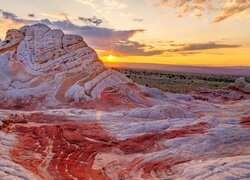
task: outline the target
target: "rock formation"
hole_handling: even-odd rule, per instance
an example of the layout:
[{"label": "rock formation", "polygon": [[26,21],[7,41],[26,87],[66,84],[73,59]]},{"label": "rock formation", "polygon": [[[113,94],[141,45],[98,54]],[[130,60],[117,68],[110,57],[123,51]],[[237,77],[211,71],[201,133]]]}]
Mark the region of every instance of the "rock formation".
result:
[{"label": "rock formation", "polygon": [[[250,161],[250,100],[241,89],[240,95],[237,90],[203,90],[189,95],[164,92],[157,89],[144,87],[136,84],[119,73],[104,66],[93,49],[87,46],[81,37],[74,35],[65,35],[61,30],[52,30],[43,24],[38,24],[31,26],[25,26],[18,30],[8,30],[5,40],[0,45],[0,179],[43,179],[54,180],[61,179],[65,180],[84,179],[100,180],[105,179],[123,180],[130,179],[195,179],[199,180],[208,179],[249,179]],[[241,79],[235,83],[243,87]]]},{"label": "rock formation", "polygon": [[[35,24],[37,25],[23,27],[18,30],[9,30],[5,38],[0,47],[0,67],[4,69],[0,73],[0,99],[8,99],[8,104],[12,100],[22,99],[29,103],[38,102],[44,106],[54,106],[71,102],[94,100],[116,95],[116,104],[130,103],[132,105],[139,105],[151,104],[147,102],[147,97],[140,93],[140,88],[129,79],[117,72],[105,67],[98,57],[95,51],[86,44],[80,36],[72,35],[66,35],[60,30],[52,30],[48,27],[42,24]],[[39,103],[34,105],[38,107]]]},{"label": "rock formation", "polygon": [[250,94],[250,84],[248,81],[247,83],[245,77],[241,77],[237,79],[236,80],[235,82],[231,84],[229,88],[232,89],[240,90],[241,91],[245,93]]},{"label": "rock formation", "polygon": [[198,99],[201,100],[212,102],[221,103],[228,101],[234,101],[246,99],[250,99],[250,97],[249,95],[242,92],[238,91],[238,89],[235,89],[231,90],[231,88],[227,89],[222,89],[216,90],[218,89],[212,89],[200,88],[195,91],[190,93],[194,98],[198,100]]}]

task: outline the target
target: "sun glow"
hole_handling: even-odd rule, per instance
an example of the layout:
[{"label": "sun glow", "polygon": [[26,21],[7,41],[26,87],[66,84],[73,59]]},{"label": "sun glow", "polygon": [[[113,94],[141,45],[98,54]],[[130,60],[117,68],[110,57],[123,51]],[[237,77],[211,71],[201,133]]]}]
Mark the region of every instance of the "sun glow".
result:
[{"label": "sun glow", "polygon": [[116,57],[112,55],[109,55],[105,58],[110,62],[114,62],[116,58]]}]

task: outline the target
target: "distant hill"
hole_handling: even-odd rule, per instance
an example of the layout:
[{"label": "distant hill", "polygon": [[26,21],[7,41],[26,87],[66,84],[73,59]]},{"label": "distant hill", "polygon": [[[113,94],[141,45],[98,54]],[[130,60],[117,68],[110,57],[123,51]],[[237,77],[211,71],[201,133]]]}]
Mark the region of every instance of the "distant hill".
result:
[{"label": "distant hill", "polygon": [[136,63],[105,63],[106,65],[110,67],[121,68],[131,68],[136,69],[155,70],[163,71],[176,72],[181,72],[196,73],[215,74],[229,75],[233,75],[250,76],[250,67],[248,66],[200,66],[179,65],[157,64],[137,63]]}]

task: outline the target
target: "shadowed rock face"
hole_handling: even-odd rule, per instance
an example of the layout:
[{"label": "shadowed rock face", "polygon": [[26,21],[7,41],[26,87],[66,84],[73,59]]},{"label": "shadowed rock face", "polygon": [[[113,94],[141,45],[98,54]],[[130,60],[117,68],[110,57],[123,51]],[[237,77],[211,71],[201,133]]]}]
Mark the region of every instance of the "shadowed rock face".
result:
[{"label": "shadowed rock face", "polygon": [[[53,30],[42,24],[32,25],[16,30],[7,31],[6,39],[0,45],[0,179],[61,179],[65,180],[84,179],[125,179],[199,179],[250,179],[250,100],[242,89],[240,93],[236,89],[230,90],[201,90],[189,95],[181,94],[174,94],[144,87],[136,84],[119,73],[104,66],[97,56],[94,50],[87,46],[80,36],[66,35],[61,30]],[[242,87],[242,79],[235,83]]]}]

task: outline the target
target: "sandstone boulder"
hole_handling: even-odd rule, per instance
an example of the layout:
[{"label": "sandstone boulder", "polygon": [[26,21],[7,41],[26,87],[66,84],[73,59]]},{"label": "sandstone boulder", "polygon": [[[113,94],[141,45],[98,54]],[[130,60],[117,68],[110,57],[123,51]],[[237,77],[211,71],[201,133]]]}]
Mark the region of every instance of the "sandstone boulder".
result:
[{"label": "sandstone boulder", "polygon": [[25,26],[19,29],[14,29],[7,32],[5,40],[0,45],[0,68],[4,70],[0,72],[0,99],[9,101],[14,101],[17,99],[28,99],[39,102],[46,106],[56,106],[62,104],[67,104],[71,102],[87,101],[91,100],[98,101],[106,97],[112,96],[117,97],[113,103],[117,104],[121,104],[129,102],[134,106],[142,104],[150,104],[147,100],[148,98],[141,93],[141,88],[123,75],[106,67],[98,57],[95,51],[86,44],[80,36],[64,34],[61,30],[55,29],[51,29],[45,25],[41,24],[37,24],[30,26]]},{"label": "sandstone boulder", "polygon": [[234,89],[236,89],[248,94],[250,94],[250,83],[246,81],[245,77],[241,77],[237,79],[236,80],[236,81],[229,86],[229,88]]}]

